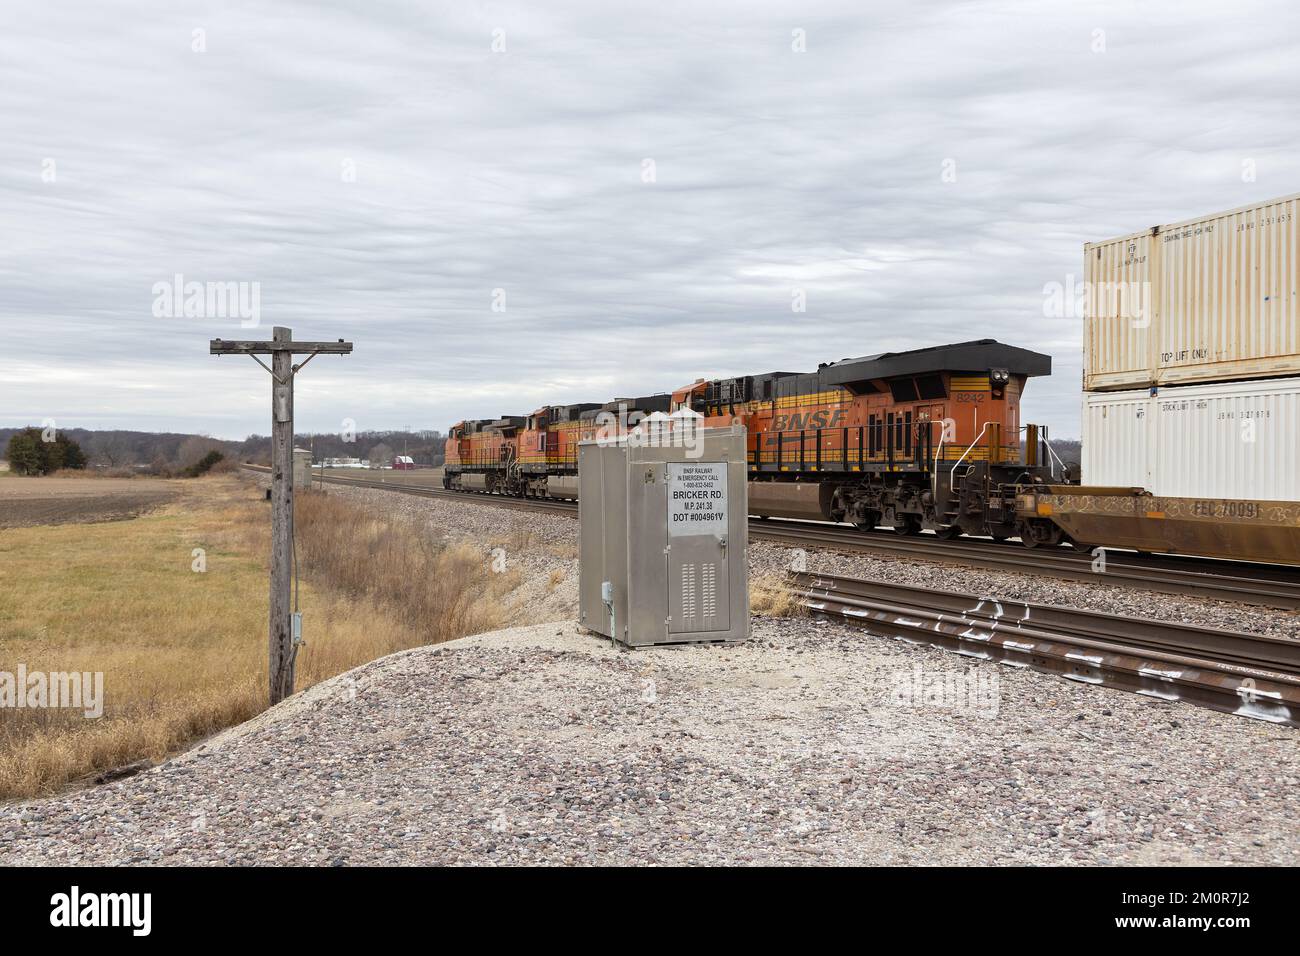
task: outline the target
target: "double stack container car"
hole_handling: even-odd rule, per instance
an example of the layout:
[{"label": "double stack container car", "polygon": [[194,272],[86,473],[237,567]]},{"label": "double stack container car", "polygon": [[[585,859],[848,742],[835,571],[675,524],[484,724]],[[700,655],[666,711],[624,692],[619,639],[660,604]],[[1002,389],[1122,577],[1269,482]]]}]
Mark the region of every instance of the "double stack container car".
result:
[{"label": "double stack container car", "polygon": [[1088,294],[1085,322],[1082,487],[1026,496],[1021,509],[1053,518],[1075,541],[1280,563],[1300,562],[1300,198],[1293,196],[1159,227],[1084,246],[1084,272]]},{"label": "double stack container car", "polygon": [[554,498],[577,498],[577,445],[608,430],[601,422],[616,414],[623,426],[680,413],[702,416],[708,426],[745,425],[751,514],[853,523],[860,528],[1018,538],[1029,547],[1069,542],[1088,549],[1099,546],[1300,565],[1300,195],[1087,244],[1082,481],[1066,475],[1043,430],[1020,420],[1020,399],[1029,378],[1050,373],[1050,357],[987,339],[830,362],[806,373],[778,372],[698,381],[670,393],[607,403],[545,406],[530,415],[457,422],[448,439],[444,484],[458,490]]}]

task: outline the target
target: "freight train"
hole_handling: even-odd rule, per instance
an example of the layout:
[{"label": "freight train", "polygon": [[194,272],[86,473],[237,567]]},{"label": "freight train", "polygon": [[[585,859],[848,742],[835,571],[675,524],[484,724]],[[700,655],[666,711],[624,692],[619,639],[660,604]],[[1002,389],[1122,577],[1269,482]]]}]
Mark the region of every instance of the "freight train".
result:
[{"label": "freight train", "polygon": [[1083,475],[1071,474],[1053,451],[1045,430],[1020,422],[1020,400],[1028,378],[1051,373],[1050,357],[987,340],[837,361],[809,373],[778,372],[695,382],[670,394],[610,403],[548,407],[527,416],[458,423],[448,444],[446,487],[511,494],[576,498],[577,442],[601,435],[602,423],[617,411],[620,428],[669,413],[702,416],[704,423],[747,426],[751,509],[753,514],[850,522],[865,530],[883,525],[905,535],[929,529],[946,538],[964,533],[1020,538],[1027,546],[1067,543],[1300,565],[1300,244],[1295,239],[1300,193],[1085,245]]},{"label": "freight train", "polygon": [[1020,539],[1028,546],[1060,543],[1065,534],[1050,518],[1017,511],[1017,496],[1027,488],[1058,486],[1070,480],[1042,428],[1020,422],[1020,403],[1028,378],[1051,374],[1051,358],[1046,355],[987,339],[944,346],[847,359],[821,365],[812,373],[780,372],[698,381],[670,393],[603,403],[545,406],[528,415],[458,422],[449,432],[444,483],[446,488],[529,497],[577,498],[577,445],[582,441],[651,425],[672,415],[701,419],[704,426],[742,424],[747,428],[750,511],[753,515],[847,522],[865,530],[883,526],[905,536],[931,530],[943,537],[971,534]]}]

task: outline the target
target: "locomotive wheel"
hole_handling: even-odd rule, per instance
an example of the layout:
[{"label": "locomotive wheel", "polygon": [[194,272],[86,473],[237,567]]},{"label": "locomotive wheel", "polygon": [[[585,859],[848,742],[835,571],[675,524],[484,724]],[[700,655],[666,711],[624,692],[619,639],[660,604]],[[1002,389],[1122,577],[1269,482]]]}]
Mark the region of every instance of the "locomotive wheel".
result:
[{"label": "locomotive wheel", "polygon": [[936,536],[944,540],[953,540],[962,536],[964,532],[960,526],[956,525],[952,525],[947,527],[941,528],[936,530]]},{"label": "locomotive wheel", "polygon": [[880,521],[880,516],[878,512],[873,511],[864,513],[861,520],[853,522],[854,527],[861,531],[868,532],[873,531],[878,525]]},{"label": "locomotive wheel", "polygon": [[895,533],[901,536],[910,536],[919,534],[921,530],[921,520],[919,516],[910,514],[906,514],[896,517],[897,522],[894,526]]}]

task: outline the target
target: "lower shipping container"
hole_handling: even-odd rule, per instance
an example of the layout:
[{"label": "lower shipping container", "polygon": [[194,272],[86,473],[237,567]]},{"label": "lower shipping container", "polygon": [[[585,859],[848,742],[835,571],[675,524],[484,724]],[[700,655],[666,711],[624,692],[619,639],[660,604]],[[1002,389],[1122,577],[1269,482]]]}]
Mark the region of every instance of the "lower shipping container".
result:
[{"label": "lower shipping container", "polygon": [[1300,378],[1160,388],[1153,395],[1147,390],[1085,394],[1082,427],[1082,483],[1089,486],[1140,487],[1157,496],[1272,501],[1300,501]]}]

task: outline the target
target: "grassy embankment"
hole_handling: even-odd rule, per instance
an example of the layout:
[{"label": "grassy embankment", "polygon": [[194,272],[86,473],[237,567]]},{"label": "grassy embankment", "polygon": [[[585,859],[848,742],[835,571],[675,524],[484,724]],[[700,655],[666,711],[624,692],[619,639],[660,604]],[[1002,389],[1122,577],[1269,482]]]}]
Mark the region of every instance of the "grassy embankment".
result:
[{"label": "grassy embankment", "polygon": [[[265,707],[268,507],[256,487],[225,475],[184,482],[180,499],[156,512],[125,521],[16,528],[0,532],[0,670],[13,673],[21,662],[31,671],[83,671],[104,673],[105,716],[92,720],[70,710],[0,709],[0,800],[51,793],[88,775],[145,758],[158,759],[206,735],[253,716]],[[492,574],[485,554],[465,545],[450,545],[332,495],[303,494],[298,498],[297,529],[306,641],[297,661],[298,690],[381,655],[492,628],[504,623],[503,595],[518,582],[512,574]],[[206,571],[193,571],[195,547],[205,550]]]}]

